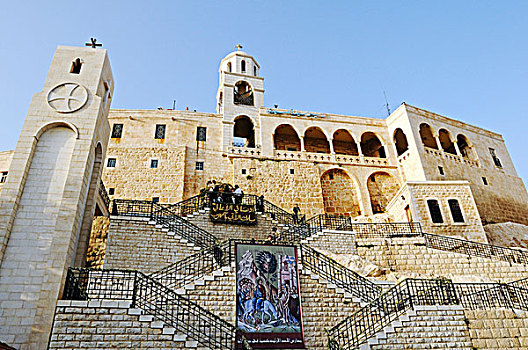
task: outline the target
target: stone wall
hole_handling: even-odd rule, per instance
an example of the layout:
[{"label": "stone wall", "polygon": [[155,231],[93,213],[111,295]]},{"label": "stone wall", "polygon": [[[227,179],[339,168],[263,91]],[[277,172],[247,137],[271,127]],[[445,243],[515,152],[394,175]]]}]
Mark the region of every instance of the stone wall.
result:
[{"label": "stone wall", "polygon": [[60,300],[56,308],[52,332],[48,349],[68,349],[75,350],[83,348],[99,349],[183,349],[187,348],[185,340],[175,342],[173,334],[167,334],[162,327],[153,327],[151,322],[142,321],[138,313],[129,314],[130,310],[130,301],[95,300],[91,301],[66,301]]},{"label": "stone wall", "polygon": [[468,323],[473,349],[491,350],[508,349],[528,349],[528,312],[519,310],[503,309],[498,308],[489,310],[465,310],[465,315]]},{"label": "stone wall", "polygon": [[330,214],[352,216],[357,216],[361,211],[356,187],[354,183],[346,173],[340,169],[332,169],[322,174],[321,183],[324,206],[325,213]]},{"label": "stone wall", "polygon": [[132,269],[141,271],[145,273],[153,272],[195,253],[193,247],[169,235],[161,229],[145,221],[139,220],[120,219],[112,216],[110,222],[106,255],[104,264],[104,268]]},{"label": "stone wall", "polygon": [[0,193],[2,189],[5,182],[5,179],[3,179],[3,173],[8,172],[14,152],[15,151],[4,151],[0,152]]},{"label": "stone wall", "polygon": [[92,227],[87,253],[86,260],[86,267],[91,268],[102,268],[104,263],[110,219],[107,217],[102,216],[98,216],[93,218]]}]

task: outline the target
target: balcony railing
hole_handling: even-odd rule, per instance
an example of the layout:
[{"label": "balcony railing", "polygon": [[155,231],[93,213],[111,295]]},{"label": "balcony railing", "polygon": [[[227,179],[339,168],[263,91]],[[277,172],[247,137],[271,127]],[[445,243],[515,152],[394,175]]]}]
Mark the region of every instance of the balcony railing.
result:
[{"label": "balcony railing", "polygon": [[467,164],[471,166],[480,167],[479,162],[459,155],[455,155],[444,151],[424,146],[425,152],[426,154],[430,154],[435,156],[444,158],[449,159],[456,162],[463,163]]},{"label": "balcony railing", "polygon": [[104,184],[102,180],[100,182],[99,190],[99,194],[105,205],[107,209],[109,209],[110,203],[110,199]]},{"label": "balcony railing", "polygon": [[389,166],[389,160],[385,158],[358,156],[339,154],[317,153],[281,150],[274,150],[274,157],[280,159],[290,160],[309,161],[326,162],[352,165],[357,164],[377,166]]}]

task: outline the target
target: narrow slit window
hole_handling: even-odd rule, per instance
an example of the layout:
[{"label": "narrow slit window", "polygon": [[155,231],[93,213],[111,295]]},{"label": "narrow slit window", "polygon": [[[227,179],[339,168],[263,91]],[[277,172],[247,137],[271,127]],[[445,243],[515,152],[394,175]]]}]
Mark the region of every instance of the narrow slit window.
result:
[{"label": "narrow slit window", "polygon": [[242,60],[241,63],[241,70],[242,72],[246,72],[246,64],[245,60]]},{"label": "narrow slit window", "polygon": [[8,172],[1,172],[0,177],[0,183],[4,183],[8,180],[7,179]]},{"label": "narrow slit window", "polygon": [[494,162],[495,166],[499,168],[502,168],[502,165],[500,160],[496,154],[496,153],[495,149],[491,148],[489,148],[490,153]]},{"label": "narrow slit window", "polygon": [[72,64],[71,68],[70,73],[75,74],[80,74],[81,66],[82,68],[82,63],[80,58],[78,58],[72,62]]},{"label": "narrow slit window", "polygon": [[156,125],[155,135],[155,139],[165,139],[166,127],[166,125],[163,125],[160,124]]},{"label": "narrow slit window", "polygon": [[289,169],[290,174],[293,175],[295,173],[294,169]]},{"label": "narrow slit window", "polygon": [[113,124],[112,132],[111,137],[112,138],[120,138],[122,137],[123,125],[124,124]]},{"label": "narrow slit window", "polygon": [[451,213],[453,220],[454,223],[465,223],[464,219],[458,200],[454,199],[449,199],[448,202]]},{"label": "narrow slit window", "polygon": [[152,159],[150,164],[150,168],[158,168],[159,161],[156,159]]},{"label": "narrow slit window", "polygon": [[438,168],[440,175],[444,176],[445,175],[444,170],[445,169],[441,166],[438,166]]},{"label": "narrow slit window", "polygon": [[483,184],[487,186],[488,184],[487,178],[486,177],[482,177]]},{"label": "narrow slit window", "polygon": [[432,222],[435,223],[442,223],[444,222],[440,208],[437,200],[427,200],[427,203]]}]

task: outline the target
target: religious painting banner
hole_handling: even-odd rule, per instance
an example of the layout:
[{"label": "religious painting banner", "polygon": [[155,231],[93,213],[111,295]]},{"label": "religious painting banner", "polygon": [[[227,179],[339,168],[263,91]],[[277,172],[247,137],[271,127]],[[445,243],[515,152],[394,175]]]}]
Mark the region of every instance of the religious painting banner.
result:
[{"label": "religious painting banner", "polygon": [[304,348],[304,341],[298,267],[298,260],[296,246],[274,245],[244,244],[238,243],[236,247],[236,254],[237,270],[236,274],[237,306],[236,310],[237,316],[236,326],[245,332],[244,336],[253,349],[295,349]]},{"label": "religious painting banner", "polygon": [[241,204],[223,203],[218,203],[214,202],[211,204],[210,217],[212,222],[235,224],[254,225],[258,222],[256,220],[255,207],[252,205]]}]

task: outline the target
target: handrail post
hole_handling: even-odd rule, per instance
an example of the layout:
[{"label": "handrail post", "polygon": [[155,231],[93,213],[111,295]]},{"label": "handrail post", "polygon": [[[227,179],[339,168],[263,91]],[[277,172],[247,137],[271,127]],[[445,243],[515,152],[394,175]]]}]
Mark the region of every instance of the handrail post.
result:
[{"label": "handrail post", "polygon": [[137,271],[134,271],[133,287],[132,300],[131,307],[134,308],[135,308],[136,304],[137,292],[137,281],[138,277],[137,275]]},{"label": "handrail post", "polygon": [[151,201],[150,206],[150,219],[153,220],[154,208],[153,210],[154,206],[154,201]]}]

